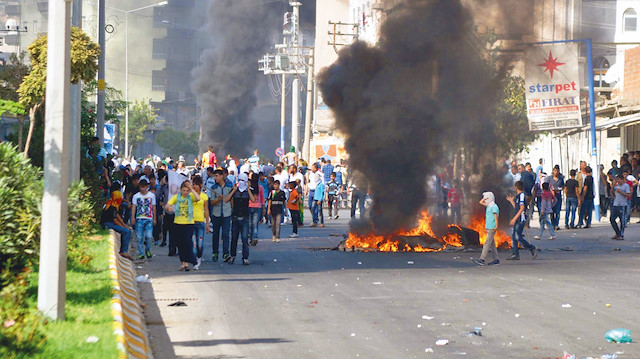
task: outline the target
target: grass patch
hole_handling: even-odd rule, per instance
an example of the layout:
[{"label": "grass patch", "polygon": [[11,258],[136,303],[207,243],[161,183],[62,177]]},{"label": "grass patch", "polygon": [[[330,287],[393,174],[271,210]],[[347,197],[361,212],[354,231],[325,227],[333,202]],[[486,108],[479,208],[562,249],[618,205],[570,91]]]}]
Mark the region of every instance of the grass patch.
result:
[{"label": "grass patch", "polygon": [[[115,337],[113,333],[113,317],[111,311],[111,281],[108,266],[109,247],[108,238],[108,231],[105,230],[87,238],[87,254],[94,258],[86,266],[71,263],[67,269],[66,280],[66,321],[50,322],[43,328],[48,339],[35,355],[28,357],[43,358],[114,358],[118,356]],[[29,277],[29,305],[35,307],[37,302],[37,272]],[[98,343],[87,343],[86,339],[91,336],[99,337]]]}]

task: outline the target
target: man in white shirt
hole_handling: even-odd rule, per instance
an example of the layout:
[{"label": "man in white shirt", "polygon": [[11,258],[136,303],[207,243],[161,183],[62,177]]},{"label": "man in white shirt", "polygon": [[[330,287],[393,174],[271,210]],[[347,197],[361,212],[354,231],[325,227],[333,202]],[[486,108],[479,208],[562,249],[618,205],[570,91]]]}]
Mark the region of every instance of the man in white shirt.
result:
[{"label": "man in white shirt", "polygon": [[307,187],[305,191],[305,195],[307,196],[309,208],[312,214],[313,223],[317,223],[318,219],[319,213],[312,210],[313,206],[313,199],[315,194],[315,190],[317,186],[323,179],[323,174],[319,170],[318,163],[313,163],[310,171],[308,171],[308,176]]},{"label": "man in white shirt", "polygon": [[260,172],[259,163],[260,159],[259,154],[259,150],[255,148],[253,156],[249,157],[247,161],[252,171],[257,174]]}]

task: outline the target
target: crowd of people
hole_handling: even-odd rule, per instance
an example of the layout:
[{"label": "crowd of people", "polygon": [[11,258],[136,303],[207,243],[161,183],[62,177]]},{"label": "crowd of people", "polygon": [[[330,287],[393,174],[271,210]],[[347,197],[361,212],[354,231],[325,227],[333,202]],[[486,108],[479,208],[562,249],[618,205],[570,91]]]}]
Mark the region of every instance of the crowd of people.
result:
[{"label": "crowd of people", "polygon": [[[298,228],[305,225],[305,200],[311,217],[308,226],[322,228],[327,220],[339,219],[339,208],[347,208],[348,193],[352,193],[351,217],[355,216],[357,208],[363,218],[365,210],[365,198],[355,183],[348,181],[348,173],[345,161],[340,161],[334,165],[330,159],[321,158],[310,164],[298,158],[293,147],[278,163],[262,160],[257,149],[251,157],[237,159],[229,154],[220,162],[211,147],[189,167],[181,156],[176,162],[169,158],[161,159],[156,156],[149,156],[143,160],[124,161],[116,156],[105,170],[105,195],[109,198],[104,207],[101,222],[104,227],[112,229],[121,235],[120,255],[131,260],[152,258],[151,246],[168,247],[168,256],[180,256],[180,271],[198,270],[202,262],[205,235],[211,234],[213,262],[222,261],[232,265],[237,257],[238,241],[242,243],[242,264],[249,265],[250,246],[258,245],[259,225],[270,227],[272,242],[280,242],[283,225],[291,224],[292,229],[288,237],[298,238]],[[136,236],[138,245],[136,257],[129,255],[129,245],[132,234]]]},{"label": "crowd of people", "polygon": [[[611,166],[607,171],[601,164],[596,172],[582,160],[577,169],[570,169],[568,179],[560,172],[560,166],[555,165],[548,174],[544,167],[544,159],[540,159],[535,171],[531,163],[519,164],[514,161],[506,161],[505,166],[505,173],[499,186],[504,193],[508,193],[506,199],[513,208],[514,214],[509,223],[513,226],[512,237],[512,254],[509,260],[520,260],[518,245],[531,252],[534,260],[537,256],[537,248],[525,240],[523,232],[524,228],[529,228],[532,217],[536,213],[540,224],[538,232],[533,238],[539,241],[547,228],[549,232],[548,240],[556,240],[556,231],[561,230],[561,212],[563,203],[565,204],[564,229],[586,229],[591,228],[596,193],[599,193],[600,213],[604,218],[607,214],[614,233],[611,240],[624,240],[625,229],[631,221],[631,212],[640,210],[638,180],[640,173],[640,151],[624,153],[619,162],[615,160],[611,162]],[[435,177],[430,183],[437,198],[437,214],[448,216],[450,223],[461,223],[461,208],[465,202],[460,179],[448,181],[447,171]],[[493,236],[497,227],[499,211],[493,192],[484,192],[479,204],[485,206],[485,224],[488,236],[481,257],[473,261],[479,265],[494,265],[499,263],[494,247]],[[479,175],[472,175],[467,179],[463,178],[463,185],[471,198],[478,198],[482,180]],[[485,259],[490,253],[494,260],[486,264]]]}]

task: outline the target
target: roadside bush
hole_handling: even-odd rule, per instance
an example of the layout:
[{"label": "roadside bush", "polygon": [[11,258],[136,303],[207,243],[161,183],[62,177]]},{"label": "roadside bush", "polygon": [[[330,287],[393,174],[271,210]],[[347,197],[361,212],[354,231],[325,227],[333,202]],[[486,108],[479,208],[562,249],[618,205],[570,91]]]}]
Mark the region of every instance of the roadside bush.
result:
[{"label": "roadside bush", "polygon": [[26,304],[27,292],[27,287],[26,278],[31,270],[26,269],[18,274],[12,273],[7,269],[4,269],[1,275],[3,282],[11,283],[0,289],[0,357],[7,358],[27,357],[37,351],[46,340],[43,327],[46,322],[39,313],[36,308],[30,307]]},{"label": "roadside bush", "polygon": [[[40,170],[31,164],[29,160],[13,146],[3,142],[0,146],[0,224],[0,272],[7,273],[21,273],[31,266],[37,258],[40,238],[40,218],[42,189],[41,180],[42,175]],[[11,276],[1,276],[0,281],[0,289],[9,284]]]},{"label": "roadside bush", "polygon": [[83,180],[72,184],[69,191],[68,205],[69,210],[68,215],[68,260],[73,264],[78,264],[84,266],[88,265],[92,258],[87,251],[88,245],[87,238],[94,232],[97,221],[94,215],[94,204],[91,191],[85,184]]}]

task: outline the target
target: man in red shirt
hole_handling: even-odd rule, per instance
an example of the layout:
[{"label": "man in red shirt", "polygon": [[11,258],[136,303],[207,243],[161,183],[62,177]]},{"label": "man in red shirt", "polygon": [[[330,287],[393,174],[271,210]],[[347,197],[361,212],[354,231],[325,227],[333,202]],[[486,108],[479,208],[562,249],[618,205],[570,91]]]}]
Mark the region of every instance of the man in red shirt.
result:
[{"label": "man in red shirt", "polygon": [[203,154],[202,159],[202,166],[204,170],[209,167],[216,167],[217,161],[215,153],[213,151],[213,147],[214,146],[210,145],[208,147],[208,151]]},{"label": "man in red shirt", "polygon": [[459,184],[459,180],[454,180],[452,183],[451,189],[448,191],[447,198],[451,208],[451,223],[456,224],[461,222],[461,208],[463,196],[462,193],[457,190]]}]

